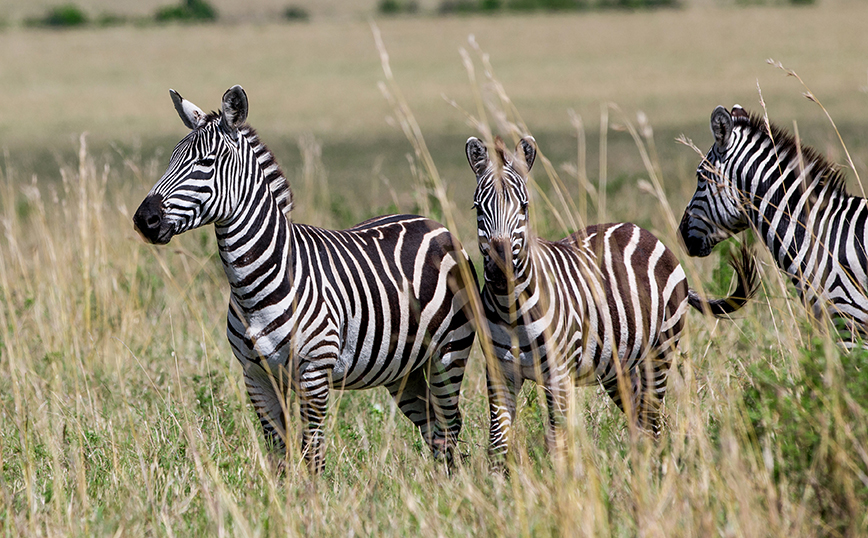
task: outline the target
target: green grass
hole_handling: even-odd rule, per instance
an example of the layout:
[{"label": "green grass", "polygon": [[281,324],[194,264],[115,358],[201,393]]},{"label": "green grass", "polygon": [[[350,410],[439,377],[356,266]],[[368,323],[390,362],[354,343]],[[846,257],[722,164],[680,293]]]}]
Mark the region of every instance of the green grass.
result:
[{"label": "green grass", "polygon": [[[773,120],[788,126],[797,118],[801,136],[838,161],[844,161],[834,132],[794,79],[763,63],[770,56],[797,70],[835,117],[863,178],[868,150],[863,63],[865,6],[839,3],[802,10],[694,8],[676,12],[380,21],[395,79],[384,77],[368,23],[337,19],[303,25],[232,25],[213,28],[121,28],[62,34],[10,29],[0,33],[1,86],[9,113],[0,116],[5,153],[0,172],[0,531],[4,535],[92,535],[563,536],[864,535],[868,530],[865,514],[868,439],[863,355],[845,355],[807,316],[766,256],[762,296],[733,323],[707,321],[692,313],[666,398],[666,430],[659,442],[632,441],[623,418],[598,387],[576,390],[564,459],[546,455],[542,435],[544,399],[529,385],[522,394],[512,478],[490,475],[486,458],[487,410],[481,354],[474,350],[462,392],[464,463],[452,477],[430,459],[416,434],[382,390],[345,393],[335,399],[329,421],[325,476],[309,478],[293,436],[287,475],[276,479],[264,458],[264,443],[225,336],[226,285],[212,229],[189,232],[161,248],[144,245],[132,230],[130,215],[163,170],[170,152],[184,132],[166,94],[171,86],[206,110],[216,107],[225,88],[241,82],[250,95],[251,121],[277,155],[295,189],[295,221],[342,227],[381,212],[418,211],[450,222],[478,263],[471,199],[474,181],[462,151],[467,136],[480,134],[441,94],[478,117],[474,91],[481,88],[490,126],[507,138],[512,132],[496,115],[518,110],[557,176],[537,162],[532,213],[536,229],[551,239],[600,218],[599,197],[590,196],[586,213],[580,216],[580,182],[564,165],[581,170],[599,187],[601,103],[615,102],[628,113],[608,110],[605,219],[640,222],[678,251],[670,214],[678,218],[695,185],[696,154],[673,141],[683,131],[704,150],[711,142],[707,118],[716,104],[755,106],[757,77]],[[691,283],[723,293],[722,255],[702,260],[684,259]],[[617,126],[637,123],[636,110],[645,110],[655,137],[637,142]],[[570,107],[583,117],[588,163],[580,166]],[[417,120],[432,160],[403,135],[399,123]],[[401,117],[376,86],[405,95],[413,116]],[[494,77],[485,77],[482,58],[465,41],[470,32],[490,55]],[[479,83],[470,85],[458,48],[466,48]],[[659,180],[665,196],[656,199],[640,180]],[[639,148],[651,150],[652,166],[643,164]],[[251,42],[262,49],[253,58],[244,47]],[[508,94],[515,110],[499,101]]]}]

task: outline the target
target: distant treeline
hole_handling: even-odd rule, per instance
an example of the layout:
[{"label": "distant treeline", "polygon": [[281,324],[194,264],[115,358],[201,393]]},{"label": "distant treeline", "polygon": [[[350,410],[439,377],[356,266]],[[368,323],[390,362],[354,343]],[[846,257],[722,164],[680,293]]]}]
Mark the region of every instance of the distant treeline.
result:
[{"label": "distant treeline", "polygon": [[[160,7],[149,17],[128,17],[111,13],[104,13],[94,18],[90,17],[85,11],[74,3],[70,3],[49,8],[44,15],[25,19],[25,25],[29,26],[57,28],[86,26],[90,25],[107,26],[126,24],[168,23],[172,22],[189,23],[204,23],[215,22],[220,18],[217,9],[206,0],[183,0],[178,3]],[[307,20],[309,15],[306,9],[296,5],[289,5],[283,10],[284,19],[296,21]]]},{"label": "distant treeline", "polygon": [[[456,13],[494,13],[512,11],[571,11],[617,9],[639,9],[665,7],[679,7],[683,0],[441,0],[437,12],[444,15]],[[420,10],[417,0],[381,0],[378,7],[381,14],[415,13]],[[816,0],[735,0],[737,4],[748,5],[775,4],[785,4],[800,5],[813,4]]]},{"label": "distant treeline", "polygon": [[[150,16],[130,17],[112,13],[105,13],[93,18],[73,2],[49,8],[42,16],[29,18],[24,21],[26,26],[58,28],[87,26],[91,25],[108,26],[124,24],[206,23],[219,21],[219,12],[206,0],[182,0],[177,3],[160,7]],[[637,9],[680,6],[683,0],[441,0],[436,13],[443,15],[467,13],[483,13],[546,11],[573,11],[607,9]],[[378,12],[385,15],[418,13],[420,9],[417,0],[380,0],[377,6]],[[309,11],[298,5],[292,4],[285,7],[282,14],[286,21],[306,21],[310,18]],[[735,0],[737,4],[747,5],[768,4],[783,4],[802,5],[813,4],[816,0]]]},{"label": "distant treeline", "polygon": [[440,4],[439,11],[444,14],[459,12],[535,11],[573,11],[595,9],[605,9],[616,8],[629,9],[659,7],[675,7],[679,5],[679,0],[443,0]]}]

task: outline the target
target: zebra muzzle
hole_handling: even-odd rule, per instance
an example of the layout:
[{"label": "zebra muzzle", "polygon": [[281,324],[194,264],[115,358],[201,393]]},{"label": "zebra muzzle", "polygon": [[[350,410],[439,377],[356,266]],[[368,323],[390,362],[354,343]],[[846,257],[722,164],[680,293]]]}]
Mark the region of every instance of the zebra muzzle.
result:
[{"label": "zebra muzzle", "polygon": [[506,292],[507,288],[508,278],[503,266],[502,262],[498,263],[493,257],[488,257],[484,263],[484,278],[486,283],[492,286],[494,290],[501,292]]},{"label": "zebra muzzle", "polygon": [[709,242],[706,236],[698,231],[695,221],[696,217],[691,216],[689,208],[684,212],[679,228],[679,236],[683,245],[691,257],[704,257],[709,255],[714,245]]},{"label": "zebra muzzle", "polygon": [[500,239],[494,239],[490,241],[490,249],[485,258],[484,265],[484,275],[485,281],[491,285],[497,291],[505,292],[507,288],[508,274],[512,274],[512,253],[507,242]]},{"label": "zebra muzzle", "polygon": [[171,231],[164,228],[164,212],[162,206],[162,195],[149,195],[143,201],[135,213],[133,218],[134,228],[146,242],[154,244],[167,244],[171,238]]}]

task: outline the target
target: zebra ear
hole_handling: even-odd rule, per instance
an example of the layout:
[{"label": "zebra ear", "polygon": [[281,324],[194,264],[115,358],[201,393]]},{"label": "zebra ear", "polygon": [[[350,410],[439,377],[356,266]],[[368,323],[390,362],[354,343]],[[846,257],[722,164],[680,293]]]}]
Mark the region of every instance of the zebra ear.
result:
[{"label": "zebra ear", "polygon": [[748,120],[749,116],[745,109],[736,103],[732,108],[731,115],[734,121],[741,119]]},{"label": "zebra ear", "polygon": [[715,139],[716,146],[721,150],[725,149],[733,127],[733,122],[732,117],[725,107],[721,106],[717,106],[711,116],[710,127]]},{"label": "zebra ear", "polygon": [[170,88],[169,92],[175,108],[185,126],[192,130],[198,128],[204,121],[206,115],[201,109],[191,102],[183,98],[179,93]]},{"label": "zebra ear", "polygon": [[484,143],[475,137],[469,137],[466,143],[466,156],[470,166],[478,178],[483,174],[490,164],[490,160],[487,148]]},{"label": "zebra ear", "polygon": [[235,85],[224,93],[222,101],[222,110],[221,125],[230,132],[235,130],[246,120],[248,112],[248,100],[245,92],[240,85]]},{"label": "zebra ear", "polygon": [[535,139],[531,136],[526,136],[519,141],[516,150],[516,154],[522,153],[527,167],[528,173],[532,167],[535,160],[537,151]]}]

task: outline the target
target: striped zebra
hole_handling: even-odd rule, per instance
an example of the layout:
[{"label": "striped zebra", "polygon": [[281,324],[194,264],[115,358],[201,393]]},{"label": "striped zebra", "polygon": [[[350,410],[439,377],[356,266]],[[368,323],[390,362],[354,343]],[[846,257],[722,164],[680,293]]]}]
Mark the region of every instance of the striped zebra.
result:
[{"label": "striped zebra", "polygon": [[493,162],[484,144],[473,136],[466,143],[466,156],[478,182],[473,203],[477,211],[479,246],[484,258],[484,286],[482,298],[494,355],[486,361],[490,415],[490,453],[497,461],[508,452],[511,426],[515,419],[517,393],[526,379],[544,384],[548,409],[547,446],[555,448],[557,431],[565,413],[568,391],[574,386],[599,382],[632,423],[657,436],[660,428],[660,408],[665,391],[670,360],[667,355],[676,347],[682,330],[687,305],[722,318],[743,306],[755,289],[755,269],[749,252],[744,248],[741,260],[730,260],[738,275],[738,287],[730,298],[706,301],[688,287],[685,274],[674,254],[650,233],[631,223],[594,225],[553,243],[535,236],[528,223],[529,200],[526,177],[536,158],[535,140],[529,136],[520,141],[514,155],[508,152],[499,136],[494,143],[496,158]]},{"label": "striped zebra", "polygon": [[868,309],[865,238],[868,225],[868,210],[865,199],[847,194],[843,174],[812,148],[801,146],[792,135],[774,126],[769,130],[761,117],[749,114],[736,104],[730,112],[720,105],[711,114],[711,129],[716,141],[697,170],[697,189],[685,211],[680,226],[680,233],[691,256],[707,256],[719,241],[751,227],[769,249],[779,268],[791,278],[799,293],[814,315],[820,317],[825,312],[844,321],[848,332],[865,334]]},{"label": "striped zebra", "polygon": [[237,360],[241,363],[249,398],[259,416],[265,436],[277,453],[285,453],[288,417],[286,393],[290,388],[298,393],[302,425],[301,447],[314,473],[323,471],[323,423],[332,389],[363,389],[385,385],[401,410],[418,429],[435,456],[450,462],[462,424],[458,398],[466,361],[474,339],[470,301],[478,288],[471,262],[457,239],[442,225],[422,217],[406,215],[377,217],[340,232],[290,222],[293,201],[290,187],[275,158],[245,121],[248,111],[247,93],[238,85],[225,92],[220,112],[206,113],[174,91],[169,91],[178,113],[191,132],[174,148],[168,168],[138,208],[133,219],[136,228],[149,243],[165,244],[176,234],[213,222],[220,255],[231,290],[226,334]]}]

